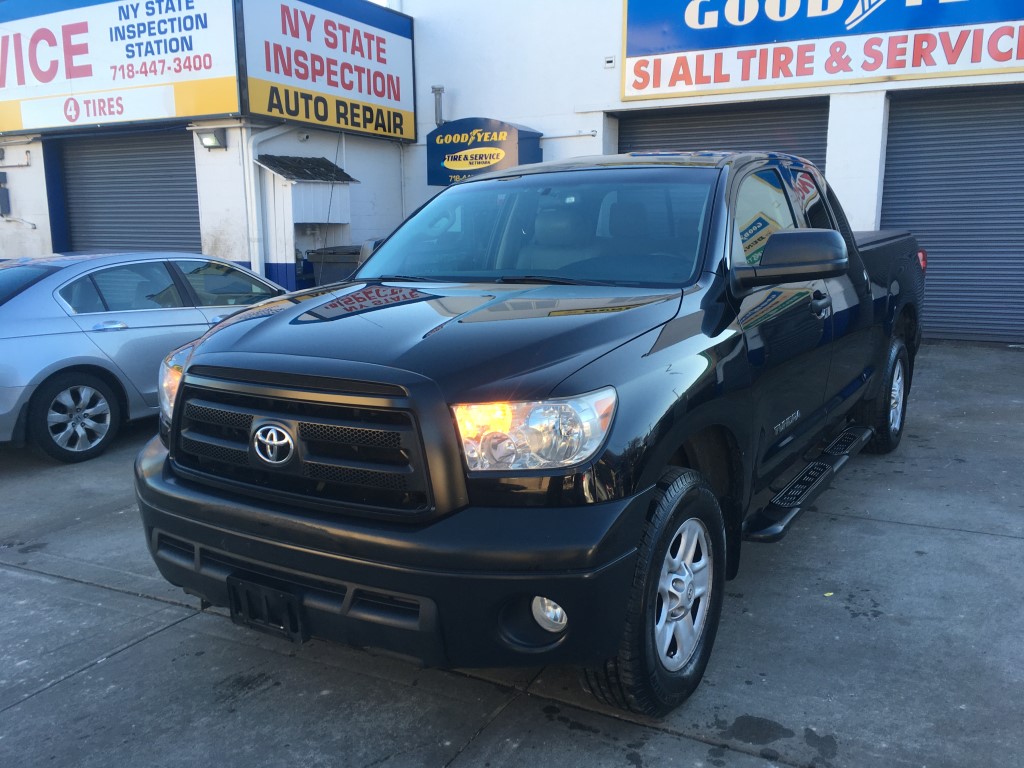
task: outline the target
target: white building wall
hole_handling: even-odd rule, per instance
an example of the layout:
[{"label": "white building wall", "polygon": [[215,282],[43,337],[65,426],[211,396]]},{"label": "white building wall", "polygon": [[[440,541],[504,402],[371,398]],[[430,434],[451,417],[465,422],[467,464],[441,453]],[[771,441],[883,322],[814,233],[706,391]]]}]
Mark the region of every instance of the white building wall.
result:
[{"label": "white building wall", "polygon": [[0,172],[8,174],[6,186],[9,191],[11,200],[11,215],[0,218],[0,259],[7,259],[48,254],[53,251],[42,146],[36,136],[0,138],[0,146],[4,156],[0,163]]},{"label": "white building wall", "polygon": [[405,152],[406,213],[440,190],[426,185],[425,135],[435,127],[431,85],[444,85],[444,118],[487,117],[525,125],[546,134],[541,140],[545,160],[617,151],[616,112],[830,95],[831,107],[828,134],[828,177],[840,196],[855,228],[876,228],[881,205],[887,131],[886,88],[953,87],[1023,81],[1021,73],[988,72],[984,74],[899,82],[811,87],[632,101],[621,100],[624,50],[624,3],[620,0],[521,0],[509,8],[465,0],[391,0],[387,5],[415,17],[418,141]]},{"label": "white building wall", "polygon": [[[605,152],[606,125],[605,107],[618,103],[622,49],[622,0],[560,0],[556,3],[525,0],[501,9],[493,4],[455,0],[406,0],[389,5],[413,16],[416,54],[417,112],[417,143],[406,150],[406,194],[407,214],[441,189],[426,186],[426,134],[436,127],[431,86],[444,85],[444,118],[488,117],[519,124],[543,133],[541,144],[545,161]],[[612,67],[605,67],[606,56],[613,59]]]},{"label": "white building wall", "polygon": [[349,243],[358,245],[367,240],[382,238],[394,230],[403,220],[402,145],[389,141],[350,136],[346,138],[348,147],[346,171],[360,183],[350,185],[351,203],[351,226]]},{"label": "white building wall", "polygon": [[[254,270],[278,278],[281,270],[294,264],[297,249],[303,255],[307,250],[340,245],[354,245],[389,234],[403,219],[402,146],[395,142],[318,130],[292,124],[250,125],[240,121],[213,121],[194,124],[195,128],[225,127],[228,149],[207,150],[195,139],[195,154],[204,252],[251,265]],[[331,221],[301,222],[293,215],[293,184],[257,166],[254,160],[263,154],[324,158],[340,166],[359,183],[335,185],[337,201],[331,199]]]},{"label": "white building wall", "polygon": [[[247,128],[237,123],[225,125],[227,149],[206,149],[201,145],[198,136],[194,136],[194,144],[200,219],[202,252],[245,264],[250,264],[246,202],[246,170],[244,166],[245,146],[249,133]],[[201,127],[211,127],[225,124],[207,123]]]},{"label": "white building wall", "polygon": [[826,165],[830,181],[854,230],[877,230],[880,221],[886,146],[888,130],[888,99],[885,90],[859,93],[833,94],[830,99]]}]

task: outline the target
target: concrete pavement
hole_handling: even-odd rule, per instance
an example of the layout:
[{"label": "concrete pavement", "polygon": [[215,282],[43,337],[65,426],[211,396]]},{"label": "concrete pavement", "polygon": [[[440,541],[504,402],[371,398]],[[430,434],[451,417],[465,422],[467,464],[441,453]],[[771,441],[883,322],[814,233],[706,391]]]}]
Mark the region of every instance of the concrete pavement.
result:
[{"label": "concrete pavement", "polygon": [[803,766],[1019,766],[1024,752],[1024,571],[1024,467],[1017,448],[1024,443],[1024,349],[939,343],[921,351],[903,445],[890,457],[859,456],[779,545],[745,545],[739,577],[728,584],[721,628],[705,681],[692,699],[661,722],[631,717],[602,707],[579,690],[573,670],[562,668],[449,672],[421,669],[385,656],[315,641],[300,647],[236,627],[220,611],[198,612],[198,602],[162,581],[147,554],[131,489],[131,459],[155,428],[151,422],[130,427],[111,453],[86,465],[60,466],[11,446],[0,446],[0,761],[3,766],[328,766]]}]

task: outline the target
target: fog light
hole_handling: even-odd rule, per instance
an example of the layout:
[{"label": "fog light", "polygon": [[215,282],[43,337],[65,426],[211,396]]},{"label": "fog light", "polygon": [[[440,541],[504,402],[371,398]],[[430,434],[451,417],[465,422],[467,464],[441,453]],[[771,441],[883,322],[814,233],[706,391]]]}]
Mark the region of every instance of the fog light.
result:
[{"label": "fog light", "polygon": [[535,596],[532,601],[532,613],[534,618],[541,627],[548,632],[557,633],[564,631],[567,624],[567,616],[563,608],[551,599],[539,596]]}]

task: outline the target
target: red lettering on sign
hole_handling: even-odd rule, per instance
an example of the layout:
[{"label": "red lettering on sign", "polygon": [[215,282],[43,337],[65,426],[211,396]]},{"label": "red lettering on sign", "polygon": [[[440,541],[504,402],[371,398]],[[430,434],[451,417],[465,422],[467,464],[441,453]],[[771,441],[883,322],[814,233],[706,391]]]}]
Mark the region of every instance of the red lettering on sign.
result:
[{"label": "red lettering on sign", "polygon": [[1014,31],[1013,27],[1005,26],[995,30],[989,39],[988,46],[988,54],[994,61],[1003,62],[1011,61],[1013,55],[1012,46],[1006,50],[1000,49],[999,42],[1004,38],[1012,38]]},{"label": "red lettering on sign", "polygon": [[87,34],[89,29],[87,21],[64,25],[61,27],[64,53],[65,75],[68,79],[91,77],[93,72],[91,64],[77,64],[74,58],[88,54],[89,50],[88,43],[74,43],[72,38],[77,35]]},{"label": "red lettering on sign", "polygon": [[637,90],[645,90],[651,83],[651,78],[647,68],[649,63],[647,59],[638,59],[633,66],[633,71],[634,79],[631,87]]},{"label": "red lettering on sign", "polygon": [[899,69],[906,68],[907,64],[906,58],[907,52],[907,44],[910,38],[906,35],[898,35],[889,38],[887,47],[888,63],[889,68]]},{"label": "red lettering on sign", "polygon": [[89,54],[88,42],[76,42],[74,38],[88,33],[88,21],[62,25],[58,34],[49,28],[42,27],[35,30],[28,36],[27,45],[22,33],[0,35],[0,87],[7,87],[12,63],[15,85],[26,86],[26,71],[30,72],[37,83],[48,83],[54,81],[59,76],[60,62],[64,64],[64,79],[73,79],[91,77],[93,72],[92,64],[81,62],[81,58]]},{"label": "red lettering on sign", "polygon": [[29,42],[29,66],[35,78],[41,83],[51,82],[56,76],[58,71],[58,59],[54,56],[50,61],[48,67],[44,68],[40,66],[39,53],[38,49],[41,43],[45,43],[51,48],[57,48],[57,40],[54,34],[48,29],[42,28],[35,31],[32,35]]},{"label": "red lettering on sign", "polygon": [[920,34],[914,36],[911,62],[911,66],[915,68],[919,68],[923,66],[935,66],[935,60],[931,53],[937,49],[938,42],[935,36],[931,34]]}]

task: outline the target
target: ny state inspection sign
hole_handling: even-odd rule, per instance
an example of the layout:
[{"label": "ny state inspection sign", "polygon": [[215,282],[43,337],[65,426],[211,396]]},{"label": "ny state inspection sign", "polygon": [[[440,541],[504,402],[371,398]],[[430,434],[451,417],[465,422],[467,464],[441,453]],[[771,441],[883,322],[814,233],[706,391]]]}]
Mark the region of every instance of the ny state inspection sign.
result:
[{"label": "ny state inspection sign", "polygon": [[331,129],[337,129],[381,137],[413,141],[416,137],[414,102],[412,18],[361,0],[292,0],[259,7],[247,3],[244,14],[249,112]]}]

